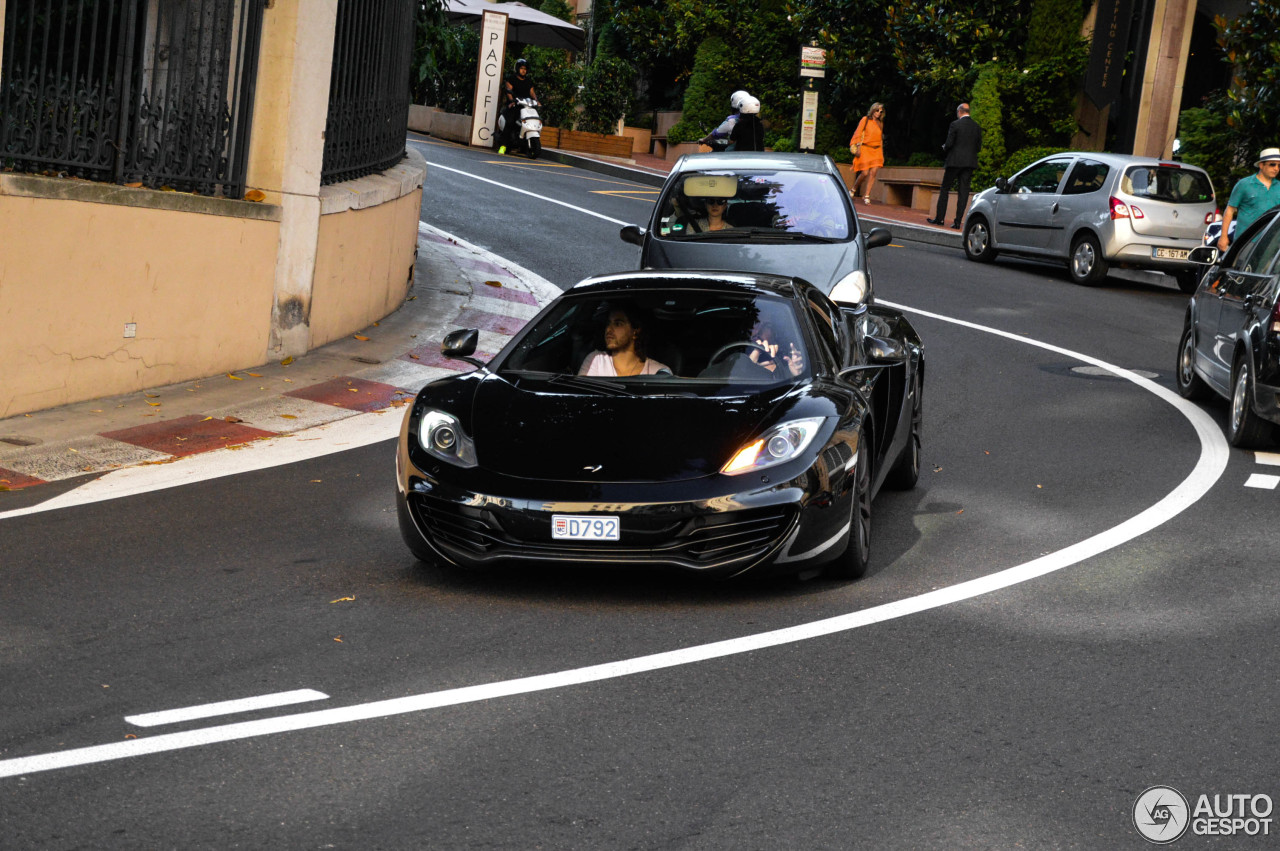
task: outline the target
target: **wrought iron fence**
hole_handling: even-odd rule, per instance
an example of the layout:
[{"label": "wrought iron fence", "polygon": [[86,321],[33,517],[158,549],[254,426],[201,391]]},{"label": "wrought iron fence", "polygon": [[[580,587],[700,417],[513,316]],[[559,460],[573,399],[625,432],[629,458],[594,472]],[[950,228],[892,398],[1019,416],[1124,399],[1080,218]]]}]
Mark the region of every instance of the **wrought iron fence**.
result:
[{"label": "wrought iron fence", "polygon": [[3,65],[0,69],[0,166],[23,172],[64,174],[101,181],[243,198],[264,0],[8,0],[5,6]]},{"label": "wrought iron fence", "polygon": [[414,0],[339,0],[321,181],[326,185],[385,170],[404,157],[409,102],[409,79],[415,33]]}]

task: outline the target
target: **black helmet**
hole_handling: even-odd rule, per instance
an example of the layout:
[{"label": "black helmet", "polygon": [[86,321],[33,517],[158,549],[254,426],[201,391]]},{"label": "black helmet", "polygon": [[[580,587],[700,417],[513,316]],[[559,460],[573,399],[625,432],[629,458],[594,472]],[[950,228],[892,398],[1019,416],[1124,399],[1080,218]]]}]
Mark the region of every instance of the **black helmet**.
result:
[{"label": "black helmet", "polygon": [[529,64],[527,59],[522,57],[517,59],[515,65],[517,70],[521,67],[525,67],[527,68]]}]

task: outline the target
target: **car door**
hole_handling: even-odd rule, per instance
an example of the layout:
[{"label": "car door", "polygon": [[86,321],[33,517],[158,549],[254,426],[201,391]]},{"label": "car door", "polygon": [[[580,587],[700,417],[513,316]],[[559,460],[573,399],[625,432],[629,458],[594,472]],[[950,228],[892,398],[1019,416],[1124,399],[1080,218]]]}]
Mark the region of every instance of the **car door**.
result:
[{"label": "car door", "polygon": [[1223,371],[1224,376],[1229,380],[1236,346],[1250,324],[1256,301],[1264,296],[1271,281],[1270,271],[1280,251],[1280,220],[1273,220],[1270,225],[1251,237],[1248,253],[1244,251],[1227,278],[1221,299],[1215,348],[1215,366]]},{"label": "car door", "polygon": [[1096,228],[1109,217],[1108,198],[1104,190],[1112,169],[1108,164],[1082,156],[1072,166],[1055,205],[1051,205],[1051,222],[1054,226],[1050,233],[1049,250],[1056,255],[1066,256],[1070,248],[1069,239],[1079,226],[1088,225]]},{"label": "car door", "polygon": [[1265,288],[1268,278],[1266,272],[1280,247],[1280,230],[1273,219],[1269,227],[1251,230],[1242,240],[1233,244],[1219,267],[1213,272],[1216,276],[1197,300],[1196,342],[1197,358],[1211,384],[1225,394],[1230,387],[1235,345],[1244,324],[1245,300]]},{"label": "car door", "polygon": [[1010,180],[1007,193],[1001,197],[997,211],[997,242],[1002,249],[1035,253],[1048,253],[1055,242],[1055,231],[1063,227],[1057,215],[1061,198],[1061,188],[1065,177],[1073,161],[1072,157],[1055,157],[1033,164]]}]

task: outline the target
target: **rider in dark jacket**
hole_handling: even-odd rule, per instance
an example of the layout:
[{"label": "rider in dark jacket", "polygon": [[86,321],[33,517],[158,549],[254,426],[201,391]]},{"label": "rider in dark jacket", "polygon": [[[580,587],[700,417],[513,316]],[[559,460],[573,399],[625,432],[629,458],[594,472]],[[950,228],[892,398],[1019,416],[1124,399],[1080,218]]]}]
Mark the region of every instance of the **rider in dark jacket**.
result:
[{"label": "rider in dark jacket", "polygon": [[519,138],[520,126],[520,108],[515,104],[516,100],[528,98],[537,102],[537,96],[533,81],[529,71],[529,62],[524,58],[518,58],[514,71],[508,75],[504,83],[504,92],[506,99],[504,110],[504,126],[498,140],[500,151],[511,145]]}]

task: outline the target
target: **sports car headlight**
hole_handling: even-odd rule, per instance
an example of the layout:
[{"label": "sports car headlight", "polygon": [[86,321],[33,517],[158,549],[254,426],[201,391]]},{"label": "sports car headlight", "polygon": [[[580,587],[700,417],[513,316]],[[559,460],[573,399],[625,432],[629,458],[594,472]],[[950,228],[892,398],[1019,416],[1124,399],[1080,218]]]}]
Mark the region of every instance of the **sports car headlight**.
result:
[{"label": "sports car headlight", "polygon": [[849,304],[859,304],[865,299],[868,289],[867,276],[862,270],[855,270],[845,276],[835,284],[830,293],[829,297],[833,302]]},{"label": "sports car headlight", "polygon": [[739,450],[720,472],[730,475],[736,475],[766,468],[792,460],[806,448],[816,435],[822,423],[823,418],[809,418],[786,422],[773,427],[758,439]]},{"label": "sports car headlight", "polygon": [[477,462],[474,443],[461,427],[456,417],[438,410],[426,410],[420,421],[418,431],[420,444],[428,453],[444,461],[464,467],[475,467]]}]

